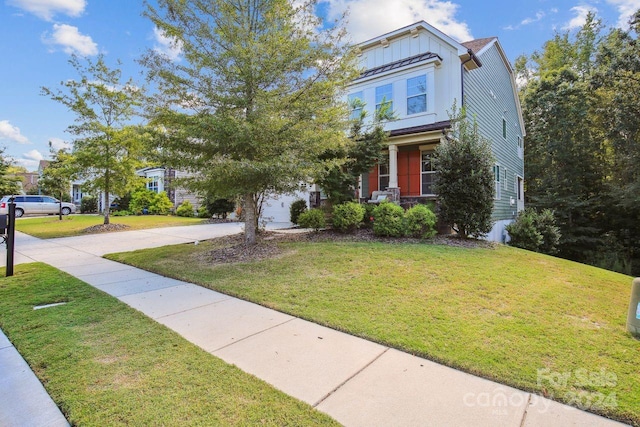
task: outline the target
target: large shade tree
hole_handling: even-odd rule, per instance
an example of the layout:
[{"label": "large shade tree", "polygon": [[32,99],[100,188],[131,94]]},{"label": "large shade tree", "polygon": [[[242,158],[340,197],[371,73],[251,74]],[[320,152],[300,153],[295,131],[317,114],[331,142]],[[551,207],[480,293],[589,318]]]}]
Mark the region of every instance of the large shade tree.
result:
[{"label": "large shade tree", "polygon": [[[59,198],[60,202],[62,203],[64,196],[69,193],[71,187],[71,183],[76,173],[73,157],[68,153],[66,149],[54,150],[50,142],[51,160],[47,166],[42,172],[42,174],[38,181],[38,185],[42,193],[53,195]],[[60,204],[59,215],[59,219],[62,220],[62,209]]]},{"label": "large shade tree", "polygon": [[327,26],[314,14],[316,2],[294,2],[286,0],[159,0],[157,8],[148,3],[146,14],[163,34],[172,39],[176,49],[181,49],[183,59],[176,62],[156,51],[150,51],[142,60],[159,92],[152,100],[151,116],[158,133],[164,164],[194,173],[190,183],[191,189],[225,198],[241,197],[245,221],[245,240],[248,245],[256,242],[259,198],[266,193],[285,193],[295,190],[301,182],[310,180],[323,165],[319,154],[346,143],[347,105],[338,101],[346,85],[354,78],[353,55],[343,41],[346,32],[337,24]]},{"label": "large shade tree", "polygon": [[73,158],[80,177],[86,179],[86,186],[89,191],[101,191],[103,195],[103,204],[104,224],[109,224],[109,201],[112,194],[124,194],[132,188],[137,180],[136,169],[140,167],[145,153],[145,134],[142,128],[131,124],[143,99],[142,89],[131,80],[123,81],[120,69],[109,69],[102,55],[95,61],[74,56],[69,61],[79,75],[80,79],[70,79],[61,83],[62,89],[42,88],[42,94],[64,105],[76,115],[75,124],[69,126],[66,130],[75,137],[73,143]]},{"label": "large shade tree", "polygon": [[9,195],[17,193],[19,189],[18,180],[15,176],[11,176],[9,172],[10,172],[11,162],[8,158],[4,156],[4,148],[0,148],[0,197],[4,195]]}]

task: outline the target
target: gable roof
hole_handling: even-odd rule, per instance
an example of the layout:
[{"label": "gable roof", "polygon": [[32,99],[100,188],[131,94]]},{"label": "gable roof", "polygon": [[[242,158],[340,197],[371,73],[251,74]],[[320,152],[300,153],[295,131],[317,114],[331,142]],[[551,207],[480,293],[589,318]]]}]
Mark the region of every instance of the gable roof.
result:
[{"label": "gable roof", "polygon": [[494,40],[497,40],[497,37],[490,37],[486,38],[482,38],[460,43],[468,49],[471,49],[474,53],[478,53],[486,46],[491,42]]}]

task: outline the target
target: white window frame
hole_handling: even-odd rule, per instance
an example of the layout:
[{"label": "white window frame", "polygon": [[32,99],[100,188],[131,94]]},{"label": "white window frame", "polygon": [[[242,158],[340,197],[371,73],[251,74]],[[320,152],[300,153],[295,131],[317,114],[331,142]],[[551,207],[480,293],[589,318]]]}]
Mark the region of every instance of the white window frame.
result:
[{"label": "white window frame", "polygon": [[521,159],[523,159],[524,153],[523,140],[522,136],[518,135],[517,140],[517,145],[518,157]]},{"label": "white window frame", "polygon": [[505,139],[506,141],[508,132],[507,130],[508,126],[507,125],[507,121],[505,117],[503,115],[502,120],[502,131],[503,139]]},{"label": "white window frame", "polygon": [[[429,110],[427,91],[428,83],[427,74],[420,74],[406,79],[406,95],[407,99],[406,106],[406,112],[407,116],[412,115],[418,114],[425,113]],[[412,112],[409,111],[409,104],[410,100],[419,97],[424,97],[424,109],[420,111]],[[423,89],[425,90],[416,93],[410,94],[410,89],[409,82],[417,79],[423,79]],[[421,89],[420,86],[416,86],[417,89]]]},{"label": "white window frame", "polygon": [[424,150],[419,154],[421,154],[420,167],[420,196],[435,196],[435,192],[429,193],[425,193],[423,187],[423,176],[427,174],[431,175],[435,175],[437,171],[433,170],[432,164],[431,167],[432,170],[428,171],[424,171],[424,164],[423,155],[428,154],[433,155],[434,151],[432,150]]},{"label": "white window frame", "polygon": [[500,166],[499,164],[494,164],[493,170],[494,178],[494,187],[495,191],[494,198],[496,200],[501,200],[501,191],[502,187],[500,184],[501,175]]},{"label": "white window frame", "polygon": [[508,189],[507,187],[508,181],[507,167],[503,168],[503,175],[502,177],[503,181],[502,186],[504,191],[507,191]]},{"label": "white window frame", "polygon": [[[364,98],[363,97],[363,91],[361,90],[348,95],[349,108],[351,109],[350,116],[350,120],[356,120],[360,118],[363,107]],[[354,109],[354,104],[355,100],[359,100],[362,104],[358,107]]]},{"label": "white window frame", "polygon": [[514,174],[514,187],[516,195],[516,200],[523,202],[524,200],[524,178],[518,174]]},{"label": "white window frame", "polygon": [[[390,111],[393,111],[393,83],[389,83],[382,85],[375,87],[375,102],[376,100],[375,111],[377,112],[383,104],[389,104]],[[389,97],[385,96],[389,93]]]},{"label": "white window frame", "polygon": [[156,175],[155,175],[148,177],[147,188],[147,189],[156,193],[160,193],[160,176]]},{"label": "white window frame", "polygon": [[[378,166],[378,191],[384,191],[388,188],[390,180],[389,167],[389,156],[388,152],[383,152],[384,157],[379,161]],[[382,186],[381,177],[386,177],[387,186]],[[386,169],[386,173],[382,174],[382,169],[384,166]]]}]

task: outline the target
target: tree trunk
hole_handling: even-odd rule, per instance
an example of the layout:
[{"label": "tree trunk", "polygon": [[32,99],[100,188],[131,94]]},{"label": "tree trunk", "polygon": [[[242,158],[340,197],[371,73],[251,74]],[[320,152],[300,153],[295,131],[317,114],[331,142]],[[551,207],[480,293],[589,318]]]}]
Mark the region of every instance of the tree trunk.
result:
[{"label": "tree trunk", "polygon": [[245,242],[246,246],[256,245],[257,222],[256,213],[256,207],[253,193],[244,195],[244,203],[243,210],[244,208],[245,231]]},{"label": "tree trunk", "polygon": [[59,208],[59,220],[62,221],[62,197],[63,193],[64,192],[60,191]]},{"label": "tree trunk", "polygon": [[104,216],[104,220],[103,224],[107,226],[110,222],[110,215],[109,217],[110,212],[109,193],[108,191],[105,191],[105,199],[104,203],[105,203],[103,210]]}]

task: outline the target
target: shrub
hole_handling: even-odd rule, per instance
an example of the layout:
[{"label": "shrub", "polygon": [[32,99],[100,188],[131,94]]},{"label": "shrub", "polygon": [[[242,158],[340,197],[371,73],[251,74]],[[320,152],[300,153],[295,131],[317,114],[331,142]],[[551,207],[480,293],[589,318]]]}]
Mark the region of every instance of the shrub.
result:
[{"label": "shrub", "polygon": [[317,231],[321,228],[323,228],[326,226],[325,213],[320,209],[313,209],[303,212],[298,218],[298,223],[301,227],[306,228],[311,228]]},{"label": "shrub", "polygon": [[165,192],[164,191],[155,194],[149,207],[149,213],[155,215],[168,215],[173,207],[173,204]]},{"label": "shrub", "polygon": [[419,238],[427,238],[432,237],[437,233],[435,228],[437,220],[436,216],[426,205],[418,204],[409,209],[405,214],[405,230],[407,235]]},{"label": "shrub", "polygon": [[177,207],[176,212],[177,217],[178,216],[185,217],[194,217],[195,215],[194,208],[190,201],[189,200],[185,200]]},{"label": "shrub", "polygon": [[81,203],[80,209],[81,213],[93,213],[97,212],[98,209],[97,200],[95,197],[91,196],[86,196],[82,198]]},{"label": "shrub", "polygon": [[509,245],[533,251],[550,254],[556,253],[560,238],[560,233],[559,229],[555,224],[555,218],[552,210],[546,209],[539,213],[532,209],[526,209],[519,213],[516,221],[510,224],[505,227],[511,238]]},{"label": "shrub", "polygon": [[360,204],[356,202],[347,202],[333,207],[333,227],[342,232],[354,232],[363,222],[365,212],[365,208]]},{"label": "shrub", "polygon": [[119,211],[115,211],[110,214],[112,216],[118,217],[123,216],[127,216],[131,214],[129,211],[125,210],[117,210]]},{"label": "shrub", "polygon": [[203,205],[198,208],[198,218],[210,218],[211,216],[206,206]]},{"label": "shrub", "polygon": [[156,193],[145,188],[140,188],[132,193],[130,202],[129,203],[129,209],[133,214],[138,215],[145,213],[149,213],[149,209],[152,203]]},{"label": "shrub", "polygon": [[404,215],[404,210],[399,206],[391,202],[383,201],[375,208],[373,213],[374,221],[373,226],[374,234],[378,236],[400,237],[404,235],[404,223],[403,219]]},{"label": "shrub", "polygon": [[298,219],[301,214],[307,210],[307,202],[302,199],[298,199],[291,204],[290,209],[290,222],[294,224],[298,224]]},{"label": "shrub", "polygon": [[373,224],[373,217],[374,211],[377,206],[376,204],[369,203],[365,203],[362,205],[365,211],[363,221],[363,226],[367,228],[371,228]]},{"label": "shrub", "polygon": [[215,199],[205,198],[204,205],[209,213],[213,216],[221,217],[225,220],[229,213],[234,211],[235,207],[235,203],[231,200],[218,198],[219,199]]}]

